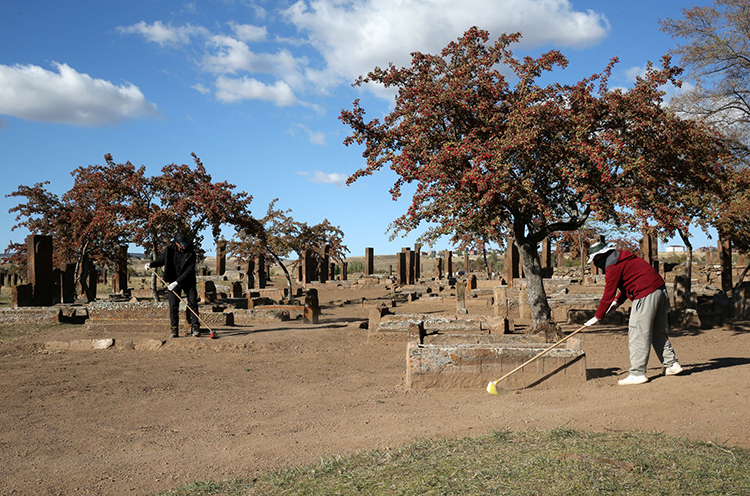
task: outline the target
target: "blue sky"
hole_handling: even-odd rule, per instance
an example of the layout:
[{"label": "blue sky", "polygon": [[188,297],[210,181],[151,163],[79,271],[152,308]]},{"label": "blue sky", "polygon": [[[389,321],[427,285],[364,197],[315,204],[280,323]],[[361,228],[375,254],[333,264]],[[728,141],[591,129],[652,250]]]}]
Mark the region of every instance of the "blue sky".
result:
[{"label": "blue sky", "polygon": [[[11,228],[15,222],[9,211],[19,200],[5,197],[19,186],[50,180],[49,189],[60,196],[72,186],[71,171],[80,166],[104,163],[104,154],[111,153],[115,161],[144,165],[152,176],[169,163],[192,163],[191,151],[198,155],[215,181],[227,180],[253,196],[253,212],[263,216],[271,199],[278,198],[277,208],[291,209],[294,219],[314,224],[326,219],[342,228],[351,256],[363,256],[365,247],[374,247],[376,254],[396,253],[403,246],[412,246],[419,232],[388,242],[387,226],[407,209],[408,198],[393,202],[388,191],[395,177],[389,169],[345,187],[343,181],[364,164],[360,149],[341,144],[349,131],[337,118],[358,97],[371,118],[387,114],[390,102],[382,92],[351,88],[352,80],[376,66],[407,65],[411,51],[435,53],[474,24],[495,36],[520,30],[525,37],[514,53],[535,55],[553,48],[561,50],[571,62],[567,69],[555,73],[558,80],[571,83],[602,70],[613,56],[620,57],[610,85],[628,87],[649,61],[657,62],[676,42],[659,30],[659,19],[681,17],[681,8],[693,5],[682,1],[474,0],[321,0],[310,1],[218,0],[182,1],[165,0],[93,1],[11,0],[0,3],[0,144],[2,179],[0,226],[0,250],[29,233]],[[694,247],[716,243],[695,229]],[[449,249],[447,242],[434,248]]]}]

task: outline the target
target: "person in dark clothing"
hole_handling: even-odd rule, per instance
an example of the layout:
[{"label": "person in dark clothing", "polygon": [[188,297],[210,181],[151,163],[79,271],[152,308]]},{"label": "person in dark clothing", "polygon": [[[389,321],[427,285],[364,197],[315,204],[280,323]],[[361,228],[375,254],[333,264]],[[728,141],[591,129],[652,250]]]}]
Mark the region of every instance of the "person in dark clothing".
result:
[{"label": "person in dark clothing", "polygon": [[631,367],[629,376],[619,381],[618,385],[635,385],[647,382],[646,371],[651,346],[665,368],[664,374],[668,376],[680,374],[683,370],[678,361],[668,336],[668,315],[670,304],[664,280],[654,268],[643,259],[626,250],[617,250],[614,245],[601,242],[591,247],[589,261],[605,272],[605,289],[594,317],[587,322],[588,327],[601,319],[609,312],[629,299],[633,302],[630,313],[628,334]]},{"label": "person in dark clothing", "polygon": [[188,318],[191,325],[192,336],[199,337],[201,332],[198,318],[196,264],[196,254],[191,242],[183,234],[178,234],[175,238],[174,243],[170,245],[153,261],[145,265],[146,270],[157,267],[164,267],[164,280],[168,283],[169,297],[169,310],[171,329],[170,337],[175,338],[179,336],[179,316],[180,292],[184,291],[188,305],[194,312],[188,312]]}]

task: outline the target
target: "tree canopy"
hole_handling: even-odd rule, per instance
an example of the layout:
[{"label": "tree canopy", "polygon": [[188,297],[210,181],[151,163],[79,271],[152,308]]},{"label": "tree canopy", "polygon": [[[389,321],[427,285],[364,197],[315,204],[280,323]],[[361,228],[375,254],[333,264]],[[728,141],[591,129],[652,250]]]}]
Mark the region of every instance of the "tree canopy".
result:
[{"label": "tree canopy", "polygon": [[[509,47],[521,38],[521,34],[503,35],[490,45],[488,32],[473,27],[438,55],[413,53],[411,67],[376,68],[354,84],[377,83],[397,89],[395,107],[385,118],[368,121],[358,99],[340,118],[353,131],[344,143],[363,145],[366,164],[349,178],[349,184],[388,165],[397,175],[391,194],[398,198],[405,183],[417,184],[408,211],[392,223],[396,232],[415,230],[423,221],[435,225],[431,234],[452,235],[469,229],[511,236],[518,247],[526,276],[535,325],[551,320],[543,287],[537,245],[553,232],[579,229],[589,218],[640,227],[667,218],[679,227],[689,224],[688,216],[674,215],[680,202],[671,195],[689,183],[690,172],[701,171],[701,182],[722,168],[718,162],[719,139],[698,122],[683,121],[663,107],[661,86],[669,81],[677,85],[680,72],[665,56],[659,69],[651,65],[631,90],[608,89],[608,79],[616,58],[601,72],[572,85],[539,83],[545,73],[568,66],[564,55],[554,50],[537,57],[515,58]],[[693,164],[682,147],[688,145],[707,153]],[[669,200],[672,212],[655,210],[658,198]],[[684,181],[670,181],[677,172]]]}]

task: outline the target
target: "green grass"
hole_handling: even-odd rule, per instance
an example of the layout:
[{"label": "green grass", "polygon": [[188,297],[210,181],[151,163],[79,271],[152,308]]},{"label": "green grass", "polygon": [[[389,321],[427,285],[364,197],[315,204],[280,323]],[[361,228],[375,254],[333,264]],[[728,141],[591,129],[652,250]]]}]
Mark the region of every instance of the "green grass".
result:
[{"label": "green grass", "polygon": [[199,482],[162,494],[166,496],[227,495],[426,495],[559,495],[666,495],[689,494],[750,495],[750,455],[745,450],[689,441],[660,434],[610,433],[584,433],[561,428],[551,431],[515,432],[502,431],[485,437],[420,441],[398,449],[368,451],[354,456],[323,460],[314,466],[280,469],[248,480],[238,479],[220,482]]}]

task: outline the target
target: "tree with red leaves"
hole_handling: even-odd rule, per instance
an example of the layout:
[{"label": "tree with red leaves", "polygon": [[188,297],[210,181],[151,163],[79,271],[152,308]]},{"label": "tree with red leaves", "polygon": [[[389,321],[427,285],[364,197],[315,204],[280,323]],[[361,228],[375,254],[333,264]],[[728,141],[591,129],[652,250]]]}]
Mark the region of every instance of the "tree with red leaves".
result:
[{"label": "tree with red leaves", "polygon": [[[349,177],[349,184],[388,165],[398,176],[390,193],[397,199],[406,183],[416,183],[411,205],[390,227],[395,233],[413,231],[424,221],[434,226],[432,234],[452,235],[466,226],[477,226],[492,220],[493,230],[512,235],[517,246],[526,276],[534,330],[552,320],[542,280],[538,244],[553,232],[577,230],[591,217],[598,221],[637,225],[655,216],[646,203],[633,195],[638,187],[658,191],[662,180],[679,166],[679,156],[667,167],[661,167],[658,151],[663,144],[682,141],[684,131],[697,123],[662,127],[679,119],[662,107],[659,86],[670,81],[678,84],[679,69],[671,66],[665,57],[661,69],[650,68],[629,91],[608,89],[607,80],[616,59],[603,71],[572,85],[556,84],[540,85],[538,80],[556,67],[567,67],[567,61],[559,51],[550,51],[537,58],[516,59],[508,47],[520,39],[520,34],[503,35],[493,44],[487,44],[489,33],[473,27],[438,55],[413,53],[411,67],[376,68],[354,84],[378,83],[398,91],[393,111],[382,120],[365,121],[365,112],[356,99],[351,110],[342,111],[340,119],[354,130],[344,143],[364,145],[365,166]],[[513,85],[501,70],[507,66],[515,76]],[[708,175],[714,162],[712,155],[703,164]]]}]

